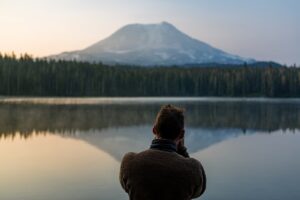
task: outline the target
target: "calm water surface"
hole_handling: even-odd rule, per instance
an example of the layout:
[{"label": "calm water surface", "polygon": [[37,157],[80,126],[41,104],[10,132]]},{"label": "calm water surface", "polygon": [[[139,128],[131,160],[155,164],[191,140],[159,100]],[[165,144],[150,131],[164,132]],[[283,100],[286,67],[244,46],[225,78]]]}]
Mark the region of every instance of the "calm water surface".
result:
[{"label": "calm water surface", "polygon": [[186,108],[186,145],[192,157],[199,159],[205,167],[208,179],[207,192],[199,199],[216,200],[241,200],[254,199],[291,200],[300,199],[299,187],[300,183],[300,99],[243,99],[199,98],[121,98],[81,98],[68,99],[60,98],[0,98],[0,199],[7,200],[119,200],[128,198],[119,185],[118,175],[121,158],[128,151],[141,151],[148,148],[153,136],[151,132],[154,119],[157,112],[162,104],[171,103]]}]

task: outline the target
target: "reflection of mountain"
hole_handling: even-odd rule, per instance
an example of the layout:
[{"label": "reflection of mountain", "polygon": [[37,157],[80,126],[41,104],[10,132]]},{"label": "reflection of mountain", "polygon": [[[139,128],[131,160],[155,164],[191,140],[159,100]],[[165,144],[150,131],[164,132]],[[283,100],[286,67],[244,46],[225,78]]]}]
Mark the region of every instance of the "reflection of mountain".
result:
[{"label": "reflection of mountain", "polygon": [[[104,129],[99,132],[98,131],[76,132],[76,134],[65,136],[82,140],[106,152],[116,159],[116,160],[120,161],[124,154],[131,151],[138,152],[149,148],[150,143],[153,137],[151,132],[152,128],[151,125],[146,125],[144,126],[135,126],[115,128]],[[232,138],[237,137],[244,134],[242,130],[234,129],[209,129],[191,128],[187,128],[186,133],[185,142],[189,152],[194,153],[204,149],[210,146],[228,139]]]},{"label": "reflection of mountain", "polygon": [[[13,137],[16,133],[20,133],[24,137],[30,137],[35,133],[48,132],[82,140],[108,153],[118,160],[120,160],[124,153],[130,151],[141,151],[149,147],[152,138],[151,127],[157,112],[160,106],[160,102],[150,103],[137,102],[136,104],[124,102],[120,104],[68,105],[40,105],[20,103],[15,104],[7,103],[0,104],[0,137]],[[193,153],[230,138],[236,137],[246,133],[249,134],[249,130],[256,130],[271,131],[281,129],[300,129],[300,104],[294,101],[235,101],[212,101],[208,99],[208,101],[175,102],[186,109],[186,142],[190,153]]]}]

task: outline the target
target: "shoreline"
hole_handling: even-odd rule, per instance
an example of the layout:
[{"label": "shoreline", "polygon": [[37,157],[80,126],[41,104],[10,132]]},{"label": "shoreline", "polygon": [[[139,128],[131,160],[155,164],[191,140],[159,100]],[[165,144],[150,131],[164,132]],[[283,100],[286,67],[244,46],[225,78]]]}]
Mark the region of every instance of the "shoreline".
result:
[{"label": "shoreline", "polygon": [[271,103],[300,103],[300,98],[279,98],[257,97],[32,97],[4,96],[0,96],[0,103],[11,103],[20,104],[24,103],[29,104],[44,104],[67,105],[81,105],[114,104],[130,104],[135,103],[133,104],[140,103],[144,104],[167,103],[186,103],[209,102],[247,102],[266,103],[264,102]]}]

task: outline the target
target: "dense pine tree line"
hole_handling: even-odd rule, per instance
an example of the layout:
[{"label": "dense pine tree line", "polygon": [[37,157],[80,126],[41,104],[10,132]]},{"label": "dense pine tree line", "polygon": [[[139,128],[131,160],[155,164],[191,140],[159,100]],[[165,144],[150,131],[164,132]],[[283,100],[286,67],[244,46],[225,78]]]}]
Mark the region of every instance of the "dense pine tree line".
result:
[{"label": "dense pine tree line", "polygon": [[156,67],[152,68],[125,66],[120,65],[116,66],[109,66],[102,64],[92,64],[84,62],[68,61],[59,61],[40,59],[34,59],[26,54],[17,59],[15,55],[0,55],[0,95],[27,96],[234,96],[255,96],[278,97],[300,97],[300,68],[295,67],[274,67],[270,66],[262,67],[249,66],[245,65],[241,66],[209,67]]}]

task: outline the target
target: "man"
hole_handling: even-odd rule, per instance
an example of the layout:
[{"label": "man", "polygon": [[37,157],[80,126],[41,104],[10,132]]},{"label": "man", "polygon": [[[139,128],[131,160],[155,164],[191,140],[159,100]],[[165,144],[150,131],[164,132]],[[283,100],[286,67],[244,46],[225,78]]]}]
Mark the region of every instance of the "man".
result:
[{"label": "man", "polygon": [[130,200],[188,200],[201,196],[205,190],[206,186],[206,178],[204,170],[200,162],[195,159],[190,158],[184,146],[184,119],[183,110],[179,108],[169,105],[167,105],[162,107],[157,116],[153,129],[153,133],[155,137],[149,149],[139,153],[127,153],[122,159],[119,178],[123,189],[129,194]]}]

